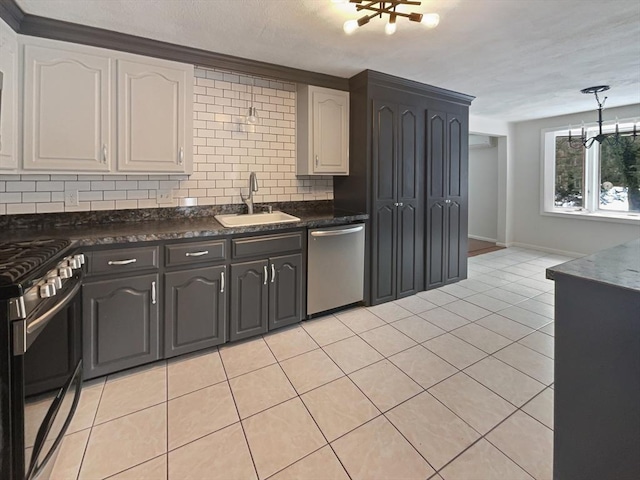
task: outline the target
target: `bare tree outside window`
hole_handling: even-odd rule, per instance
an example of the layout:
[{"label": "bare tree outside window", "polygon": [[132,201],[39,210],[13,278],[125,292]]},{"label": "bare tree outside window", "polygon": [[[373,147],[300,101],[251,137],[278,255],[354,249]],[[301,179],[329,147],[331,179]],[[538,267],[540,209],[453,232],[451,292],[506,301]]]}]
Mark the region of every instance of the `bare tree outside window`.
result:
[{"label": "bare tree outside window", "polygon": [[632,136],[623,136],[618,141],[606,140],[600,147],[600,189],[599,208],[605,210],[629,212],[640,212],[640,141],[633,142]]},{"label": "bare tree outside window", "polygon": [[585,148],[577,149],[570,147],[568,137],[556,136],[555,179],[555,198],[554,203],[556,207],[576,207],[580,208],[584,206],[583,200],[584,168]]}]

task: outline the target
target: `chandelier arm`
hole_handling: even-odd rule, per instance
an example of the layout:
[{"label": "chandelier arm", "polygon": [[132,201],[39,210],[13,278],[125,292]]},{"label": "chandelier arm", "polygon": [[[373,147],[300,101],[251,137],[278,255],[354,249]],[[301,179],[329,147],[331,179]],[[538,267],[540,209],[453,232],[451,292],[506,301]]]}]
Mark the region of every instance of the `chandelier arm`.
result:
[{"label": "chandelier arm", "polygon": [[[399,5],[421,5],[421,2],[417,1],[403,1],[399,0],[391,1],[372,1],[364,5],[356,5],[356,11],[366,10],[376,12],[376,14],[389,13]],[[408,14],[404,14],[398,13],[398,14],[406,17],[410,16]],[[389,6],[386,5],[388,2]],[[376,7],[375,5],[379,5]]]}]

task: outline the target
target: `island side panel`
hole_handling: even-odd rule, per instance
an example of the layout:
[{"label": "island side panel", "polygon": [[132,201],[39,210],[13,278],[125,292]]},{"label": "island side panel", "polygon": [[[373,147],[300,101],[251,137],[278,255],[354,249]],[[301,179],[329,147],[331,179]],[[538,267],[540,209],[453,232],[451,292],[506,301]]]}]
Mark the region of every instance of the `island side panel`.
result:
[{"label": "island side panel", "polygon": [[640,291],[621,288],[555,272],[555,367],[554,480],[615,478],[619,480],[640,478]]}]

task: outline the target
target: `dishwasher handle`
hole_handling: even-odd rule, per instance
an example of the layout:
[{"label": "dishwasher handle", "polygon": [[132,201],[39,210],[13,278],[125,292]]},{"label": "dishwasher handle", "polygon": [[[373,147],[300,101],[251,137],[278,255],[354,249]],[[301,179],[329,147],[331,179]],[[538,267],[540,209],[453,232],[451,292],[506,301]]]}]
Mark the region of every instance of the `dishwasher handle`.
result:
[{"label": "dishwasher handle", "polygon": [[364,229],[364,225],[360,225],[358,226],[344,229],[334,230],[321,230],[311,231],[311,237],[323,237],[343,235],[348,234],[360,232]]}]

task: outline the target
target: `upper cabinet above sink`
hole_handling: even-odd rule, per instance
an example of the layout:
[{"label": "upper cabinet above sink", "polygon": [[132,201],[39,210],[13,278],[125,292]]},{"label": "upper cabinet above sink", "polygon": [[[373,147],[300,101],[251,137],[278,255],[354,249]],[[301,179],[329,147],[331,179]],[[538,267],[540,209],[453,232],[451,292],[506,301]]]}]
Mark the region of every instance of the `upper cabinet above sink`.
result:
[{"label": "upper cabinet above sink", "polygon": [[85,173],[192,173],[193,65],[189,65],[63,42],[25,37],[23,42],[24,90],[23,170],[29,173],[51,173],[62,172]]},{"label": "upper cabinet above sink", "polygon": [[297,154],[296,175],[349,175],[349,96],[348,92],[307,85],[298,85],[297,94],[297,122],[296,126],[297,144]]}]

